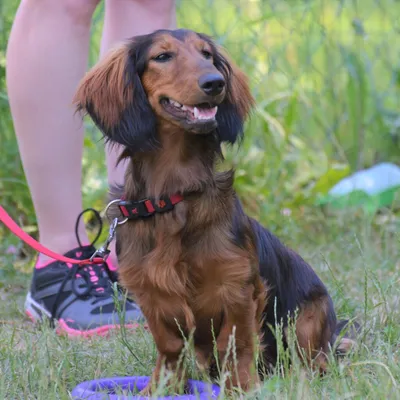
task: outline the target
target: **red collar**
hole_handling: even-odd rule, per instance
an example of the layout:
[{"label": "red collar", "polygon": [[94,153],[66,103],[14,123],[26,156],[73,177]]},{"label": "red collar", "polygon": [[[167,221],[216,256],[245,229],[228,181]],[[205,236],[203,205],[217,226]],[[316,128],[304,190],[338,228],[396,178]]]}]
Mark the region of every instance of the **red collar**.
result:
[{"label": "red collar", "polygon": [[137,201],[128,201],[123,199],[116,203],[122,214],[126,219],[130,220],[134,220],[148,217],[153,215],[156,213],[163,213],[172,210],[176,204],[184,200],[183,196],[179,194],[175,194],[170,196],[161,196],[160,199],[156,200],[148,198]]}]

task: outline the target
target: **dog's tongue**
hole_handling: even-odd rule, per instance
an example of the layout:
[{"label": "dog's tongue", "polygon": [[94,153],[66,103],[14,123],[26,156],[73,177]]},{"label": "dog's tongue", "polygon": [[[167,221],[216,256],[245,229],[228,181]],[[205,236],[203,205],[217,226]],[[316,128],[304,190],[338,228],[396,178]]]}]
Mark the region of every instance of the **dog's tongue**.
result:
[{"label": "dog's tongue", "polygon": [[216,106],[212,108],[199,107],[195,107],[186,105],[183,105],[181,109],[186,111],[190,111],[190,114],[191,112],[193,118],[199,120],[207,120],[214,119],[218,109],[218,107]]},{"label": "dog's tongue", "polygon": [[209,108],[202,108],[187,106],[185,106],[187,110],[189,110],[192,114],[194,118],[194,119],[201,120],[205,120],[214,119],[215,116],[217,112],[217,107]]},{"label": "dog's tongue", "polygon": [[195,118],[200,119],[213,119],[215,116],[217,112],[217,107],[209,108],[200,108],[194,107],[193,113]]}]

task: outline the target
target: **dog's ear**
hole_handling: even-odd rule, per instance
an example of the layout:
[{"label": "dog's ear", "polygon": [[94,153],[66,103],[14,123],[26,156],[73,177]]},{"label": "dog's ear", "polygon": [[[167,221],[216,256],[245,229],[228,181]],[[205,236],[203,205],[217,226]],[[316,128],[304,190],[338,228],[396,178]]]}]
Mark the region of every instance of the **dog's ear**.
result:
[{"label": "dog's ear", "polygon": [[218,111],[216,117],[218,124],[217,131],[221,142],[228,142],[232,144],[243,138],[243,129],[244,123],[255,103],[255,101],[251,93],[247,77],[228,56],[223,48],[214,44],[215,50],[214,59],[214,63],[216,67],[223,75],[226,81],[226,95],[225,99],[218,107]]},{"label": "dog's ear", "polygon": [[145,62],[145,44],[132,40],[117,47],[87,73],[79,85],[73,101],[78,111],[84,111],[90,116],[96,125],[103,133],[108,141],[121,144],[133,151],[142,151],[152,149],[157,145],[156,126],[156,119],[140,79],[140,74],[143,73]]}]

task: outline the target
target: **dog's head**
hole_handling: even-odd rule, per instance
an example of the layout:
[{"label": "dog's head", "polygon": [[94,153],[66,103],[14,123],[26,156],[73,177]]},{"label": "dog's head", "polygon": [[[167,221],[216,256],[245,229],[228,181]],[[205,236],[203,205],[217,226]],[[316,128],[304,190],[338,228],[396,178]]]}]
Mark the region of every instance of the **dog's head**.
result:
[{"label": "dog's head", "polygon": [[78,109],[87,112],[109,141],[119,143],[134,151],[145,151],[156,147],[159,137],[156,135],[163,123],[171,123],[185,131],[195,134],[208,134],[216,131],[219,141],[233,143],[242,135],[244,122],[253,104],[252,98],[245,75],[223,54],[221,50],[208,36],[185,30],[160,30],[148,35],[134,37],[111,52],[105,58],[89,71],[80,84],[75,97],[74,102]]}]

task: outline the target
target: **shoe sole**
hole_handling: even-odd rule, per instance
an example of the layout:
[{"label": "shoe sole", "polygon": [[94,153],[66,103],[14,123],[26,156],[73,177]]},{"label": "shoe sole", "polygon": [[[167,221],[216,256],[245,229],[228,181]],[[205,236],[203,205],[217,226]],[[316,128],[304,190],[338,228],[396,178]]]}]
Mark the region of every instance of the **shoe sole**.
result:
[{"label": "shoe sole", "polygon": [[[56,333],[61,336],[76,337],[82,337],[87,338],[95,336],[107,336],[112,331],[121,329],[121,325],[105,325],[89,330],[78,330],[70,327],[64,319],[59,319],[57,324]],[[34,323],[39,323],[46,319],[53,323],[50,312],[32,298],[31,293],[28,291],[25,302],[25,312],[29,319]],[[140,325],[138,322],[133,324],[126,324],[124,328],[136,330]],[[143,328],[148,329],[146,325]]]}]

